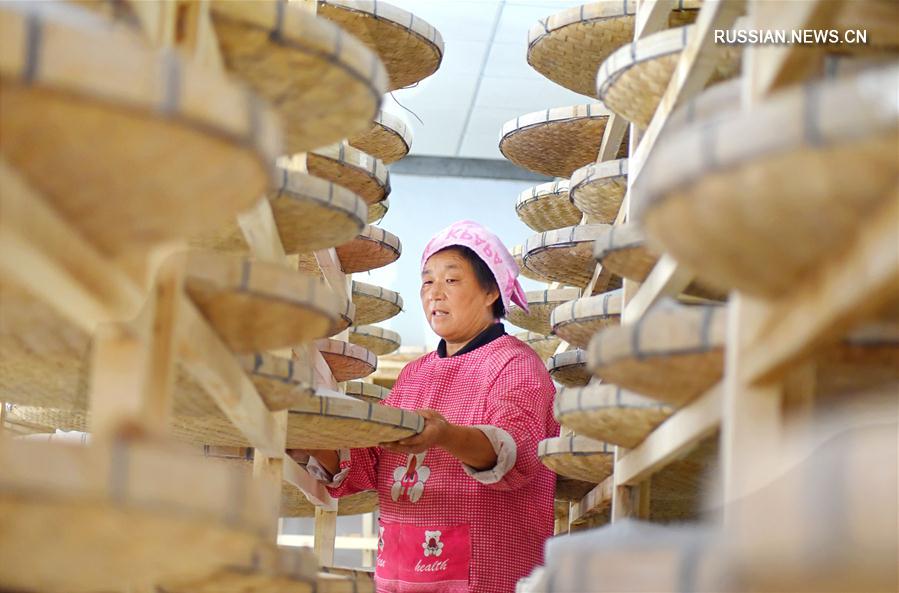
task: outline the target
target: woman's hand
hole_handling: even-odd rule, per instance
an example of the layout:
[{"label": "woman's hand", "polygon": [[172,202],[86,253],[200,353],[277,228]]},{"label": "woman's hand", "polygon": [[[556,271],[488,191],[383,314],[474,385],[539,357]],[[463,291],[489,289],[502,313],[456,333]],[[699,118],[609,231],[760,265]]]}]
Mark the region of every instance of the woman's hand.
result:
[{"label": "woman's hand", "polygon": [[452,426],[438,411],[424,409],[416,411],[425,419],[425,425],[421,433],[395,442],[383,443],[380,446],[387,450],[405,454],[416,454],[426,451],[431,448],[444,446]]},{"label": "woman's hand", "polygon": [[490,441],[481,430],[473,427],[457,425],[449,422],[438,412],[433,410],[416,410],[425,420],[424,430],[417,435],[390,443],[383,443],[379,445],[386,450],[406,454],[419,454],[433,447],[442,448],[463,463],[478,470],[485,470],[496,466],[497,455]]}]

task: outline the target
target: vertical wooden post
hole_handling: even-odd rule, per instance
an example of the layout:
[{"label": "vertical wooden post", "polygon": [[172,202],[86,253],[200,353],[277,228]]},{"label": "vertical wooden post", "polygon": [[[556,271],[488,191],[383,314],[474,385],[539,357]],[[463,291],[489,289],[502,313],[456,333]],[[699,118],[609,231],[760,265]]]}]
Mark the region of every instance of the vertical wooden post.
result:
[{"label": "vertical wooden post", "polygon": [[333,566],[334,562],[334,553],[336,534],[336,525],[337,511],[326,511],[317,507],[315,513],[314,552],[317,556],[322,566]]}]

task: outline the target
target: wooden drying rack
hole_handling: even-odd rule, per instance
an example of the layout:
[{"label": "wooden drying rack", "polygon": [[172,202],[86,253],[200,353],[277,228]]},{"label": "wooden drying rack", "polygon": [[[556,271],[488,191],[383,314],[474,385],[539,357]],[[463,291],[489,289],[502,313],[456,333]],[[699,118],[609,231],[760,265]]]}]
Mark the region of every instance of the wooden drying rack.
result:
[{"label": "wooden drying rack", "polygon": [[[732,292],[729,304],[724,380],[675,413],[632,450],[616,446],[614,472],[579,501],[570,504],[567,529],[572,530],[584,519],[611,506],[611,522],[627,517],[649,518],[650,477],[693,450],[700,442],[719,433],[725,523],[737,521],[728,504],[747,495],[771,478],[769,468],[758,461],[775,453],[783,435],[786,412],[805,409],[813,394],[814,355],[820,347],[842,336],[860,322],[870,318],[879,303],[876,295],[899,283],[899,230],[893,221],[871,219],[859,230],[858,240],[839,258],[825,260],[816,272],[808,275],[786,296],[776,301],[762,301]],[[781,4],[755,0],[706,0],[652,121],[644,131],[631,126],[628,189],[615,222],[621,224],[632,218],[631,196],[636,181],[671,114],[701,92],[713,72],[714,30],[730,28],[745,11],[755,19],[755,28],[804,29],[830,27],[835,3],[819,0]],[[796,84],[816,73],[822,54],[795,45],[745,47],[741,95],[744,108],[783,86]],[[663,255],[642,284],[624,279],[622,323],[636,323],[661,298],[678,296],[694,278],[669,255]],[[667,27],[674,0],[637,0],[634,41]],[[614,159],[629,124],[614,113],[606,126],[597,161]],[[602,291],[600,264],[582,296]],[[557,353],[569,347],[563,341]],[[582,224],[592,222],[585,216]]]},{"label": "wooden drying rack", "polygon": [[[38,298],[61,308],[66,317],[94,336],[90,401],[92,435],[101,440],[119,432],[123,421],[149,434],[163,434],[167,428],[176,359],[206,379],[200,382],[217,405],[255,450],[253,475],[270,483],[272,495],[280,497],[282,480],[301,490],[315,506],[314,550],[322,566],[333,566],[337,505],[324,486],[285,453],[287,411],[270,412],[239,363],[184,292],[184,266],[164,260],[181,245],[162,246],[150,253],[140,275],[154,281],[146,299],[135,278],[103,255],[54,211],[39,194],[22,185],[5,162],[0,161],[0,177],[9,191],[0,223],[0,275],[20,283]],[[175,0],[163,2],[134,2],[129,4],[149,42],[157,48],[176,47],[207,68],[224,69],[210,15],[208,0]],[[255,259],[297,268],[297,256],[286,256],[268,200],[262,198],[253,209],[237,216],[242,233]],[[351,278],[342,271],[334,247],[314,252],[323,277],[338,299],[351,299]],[[323,357],[311,343],[302,347],[276,353],[313,367],[316,387],[338,390],[338,384]],[[314,12],[318,3],[314,0],[301,0],[300,5]],[[348,329],[334,339],[347,340]],[[277,535],[277,526],[272,524],[271,535]]]}]

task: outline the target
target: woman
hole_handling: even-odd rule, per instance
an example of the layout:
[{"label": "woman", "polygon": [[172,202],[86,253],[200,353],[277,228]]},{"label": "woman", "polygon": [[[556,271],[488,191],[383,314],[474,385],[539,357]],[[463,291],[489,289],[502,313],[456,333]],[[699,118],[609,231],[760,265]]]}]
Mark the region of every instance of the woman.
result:
[{"label": "woman", "polygon": [[527,309],[524,293],[517,280],[518,268],[507,249],[490,231],[474,222],[460,221],[437,234],[425,248],[421,266],[421,303],[430,326],[441,338],[438,349],[405,366],[384,404],[419,411],[426,421],[421,434],[375,448],[346,451],[312,451],[309,468],[338,497],[376,488],[380,501],[379,549],[376,574],[378,591],[435,591],[503,593],[514,591],[516,582],[542,562],[544,541],[552,535],[555,477],[536,457],[538,441],[559,434],[551,410],[555,388],[541,360],[526,344],[506,334],[500,321],[511,301]]}]

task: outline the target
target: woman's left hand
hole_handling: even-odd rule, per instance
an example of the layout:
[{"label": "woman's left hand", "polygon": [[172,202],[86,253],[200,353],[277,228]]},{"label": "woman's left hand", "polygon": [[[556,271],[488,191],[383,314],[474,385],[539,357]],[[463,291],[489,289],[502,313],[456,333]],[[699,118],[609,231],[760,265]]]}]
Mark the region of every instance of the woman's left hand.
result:
[{"label": "woman's left hand", "polygon": [[428,450],[433,447],[441,447],[446,441],[452,426],[438,411],[425,409],[416,411],[425,419],[425,426],[420,434],[400,440],[379,445],[387,450],[405,454],[417,454]]}]

